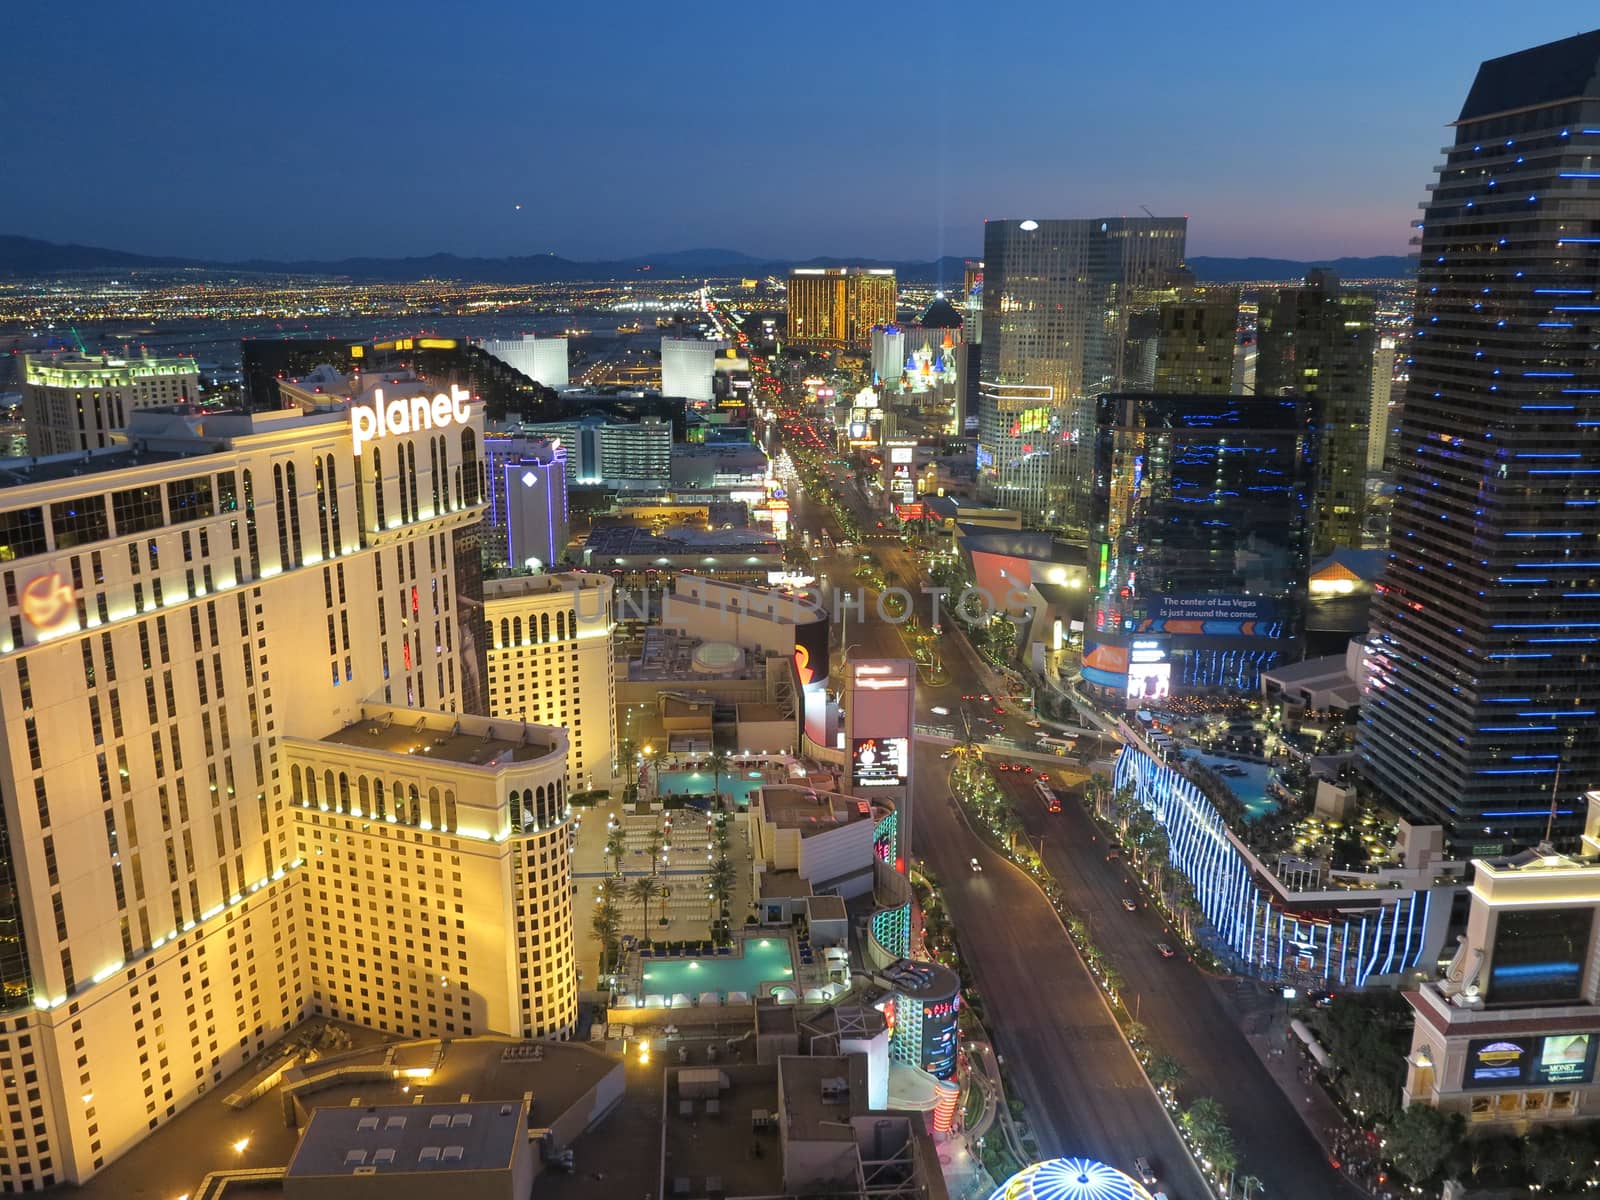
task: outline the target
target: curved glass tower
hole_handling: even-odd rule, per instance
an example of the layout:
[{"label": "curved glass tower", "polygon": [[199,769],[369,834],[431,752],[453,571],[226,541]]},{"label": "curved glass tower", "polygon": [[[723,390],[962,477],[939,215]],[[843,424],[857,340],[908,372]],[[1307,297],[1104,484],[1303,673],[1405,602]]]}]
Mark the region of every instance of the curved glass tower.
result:
[{"label": "curved glass tower", "polygon": [[1481,65],[1425,207],[1410,376],[1401,431],[1389,560],[1374,606],[1369,690],[1359,746],[1368,778],[1413,821],[1443,824],[1454,852],[1489,856],[1540,842],[1549,823],[1558,844],[1575,837],[1582,825],[1584,791],[1600,785],[1600,366],[1600,30],[1486,62]]}]

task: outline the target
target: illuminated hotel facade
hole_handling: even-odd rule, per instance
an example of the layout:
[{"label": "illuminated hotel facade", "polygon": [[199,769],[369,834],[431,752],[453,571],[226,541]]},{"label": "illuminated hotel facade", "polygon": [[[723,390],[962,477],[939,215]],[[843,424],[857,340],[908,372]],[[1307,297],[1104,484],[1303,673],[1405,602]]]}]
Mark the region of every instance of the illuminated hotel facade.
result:
[{"label": "illuminated hotel facade", "polygon": [[789,275],[787,293],[788,341],[793,344],[835,347],[866,346],[873,326],[893,324],[899,298],[894,270],[876,268],[794,268]]},{"label": "illuminated hotel facade", "polygon": [[1115,760],[1113,787],[1131,789],[1135,798],[1167,832],[1171,866],[1189,880],[1199,909],[1238,970],[1261,979],[1309,988],[1391,986],[1434,970],[1447,934],[1454,885],[1437,882],[1446,870],[1436,829],[1431,839],[1426,828],[1412,829],[1399,866],[1374,873],[1354,873],[1338,887],[1289,888],[1245,845],[1195,783],[1177,769],[1159,760],[1128,730],[1129,741]]},{"label": "illuminated hotel facade", "polygon": [[610,787],[614,776],[613,751],[616,740],[615,677],[613,667],[613,582],[609,577],[589,572],[489,579],[484,582],[485,641],[488,649],[489,712],[495,718],[560,727],[568,732],[567,778],[575,792]]},{"label": "illuminated hotel facade", "polygon": [[1405,995],[1416,1015],[1402,1100],[1406,1107],[1417,1102],[1464,1115],[1471,1126],[1502,1126],[1523,1132],[1538,1124],[1594,1118],[1600,1106],[1600,1087],[1595,1078],[1600,1045],[1600,950],[1595,941],[1600,919],[1600,794],[1590,793],[1586,830],[1577,856],[1555,853],[1548,845],[1504,859],[1474,862],[1465,934],[1443,979],[1430,979]]},{"label": "illuminated hotel facade", "polygon": [[1486,61],[1479,69],[1426,205],[1386,569],[1373,600],[1369,690],[1361,705],[1359,752],[1366,775],[1387,799],[1414,820],[1443,824],[1458,856],[1490,856],[1538,843],[1553,812],[1557,844],[1570,847],[1583,827],[1584,793],[1600,785],[1600,722],[1595,701],[1600,682],[1600,493],[1600,393],[1592,347],[1600,331],[1600,193],[1600,31]]},{"label": "illuminated hotel facade", "polygon": [[[431,397],[419,381],[394,380],[320,397],[309,411],[201,413],[190,405],[132,413],[127,445],[70,457],[0,463],[0,576],[7,612],[0,629],[0,708],[6,715],[0,771],[7,852],[0,864],[0,1069],[11,1119],[0,1123],[0,1189],[20,1190],[87,1178],[319,1007],[380,1028],[430,1032],[566,1027],[564,1000],[516,1008],[520,979],[507,979],[505,1003],[450,1004],[427,996],[413,946],[377,943],[377,931],[422,943],[421,907],[431,900],[437,923],[429,954],[467,951],[474,990],[504,945],[453,946],[455,889],[514,891],[520,879],[565,869],[565,857],[523,847],[489,796],[533,791],[533,837],[558,824],[565,787],[561,731],[497,730],[500,738],[540,746],[537,758],[469,782],[424,759],[368,765],[345,785],[303,782],[311,764],[361,755],[318,749],[318,740],[370,722],[440,735],[465,714],[482,614],[463,624],[459,590],[478,568],[455,548],[482,515],[481,410],[462,393]],[[382,855],[407,849],[419,931],[409,938],[391,923]],[[558,952],[567,922],[540,897],[541,937]],[[380,776],[394,789],[382,814],[362,789]],[[430,808],[434,788],[456,791],[455,818]],[[514,858],[489,870],[457,858],[492,853]],[[500,903],[508,921],[523,898]]]},{"label": "illuminated hotel facade", "polygon": [[194,359],[189,357],[120,359],[106,355],[91,356],[73,355],[60,356],[26,355],[22,362],[24,427],[30,455],[43,456],[109,447],[114,433],[126,427],[132,413],[146,407],[198,401],[200,397],[199,369]]}]

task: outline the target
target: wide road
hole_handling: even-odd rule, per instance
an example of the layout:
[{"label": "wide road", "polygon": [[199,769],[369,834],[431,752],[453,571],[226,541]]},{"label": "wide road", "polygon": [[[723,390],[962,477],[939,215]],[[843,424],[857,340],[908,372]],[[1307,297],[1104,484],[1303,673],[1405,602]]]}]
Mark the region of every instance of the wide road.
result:
[{"label": "wide road", "polygon": [[[1107,862],[1107,839],[1080,803],[1067,798],[1059,814],[1049,814],[1034,793],[1034,776],[1015,771],[997,774],[1036,844],[1042,836],[1045,864],[1063,889],[1069,908],[1088,924],[1091,938],[1112,958],[1125,981],[1129,1001],[1161,1050],[1179,1060],[1187,1072],[1186,1094],[1215,1096],[1227,1109],[1246,1170],[1265,1181],[1268,1196],[1315,1197],[1355,1196],[1359,1193],[1330,1167],[1325,1154],[1300,1117],[1288,1110],[1283,1093],[1269,1074],[1241,1029],[1241,1015],[1227,1004],[1223,989],[1240,985],[1216,981],[1197,969],[1182,951],[1181,939],[1137,886],[1126,858]],[[1253,998],[1258,1007],[1285,1002],[1258,991]],[[1178,952],[1171,959],[1162,956],[1156,945],[1163,942]],[[1124,899],[1141,905],[1135,912],[1126,911]]]},{"label": "wide road", "polygon": [[[1140,1154],[1153,1160],[1170,1200],[1199,1200],[1208,1190],[1174,1134],[1052,909],[1023,873],[989,849],[966,824],[949,790],[949,762],[936,744],[917,746],[913,852],[940,881],[968,963],[983,999],[988,1023],[1044,1154],[1085,1153],[1128,1169]],[[1335,1170],[1260,1061],[1216,983],[1181,956],[1166,960],[1155,948],[1158,941],[1181,945],[1149,908],[1129,914],[1122,906],[1123,897],[1138,898],[1120,864],[1105,861],[1106,843],[1080,805],[1069,799],[1060,814],[1048,814],[1031,789],[1037,774],[1000,773],[1029,834],[1043,838],[1047,866],[1065,890],[1070,909],[1087,921],[1097,943],[1113,955],[1153,1040],[1188,1070],[1187,1096],[1212,1095],[1224,1103],[1241,1150],[1242,1169],[1263,1179],[1266,1196],[1332,1200],[1357,1194]],[[991,733],[1027,740],[1026,715],[1007,702],[1004,716],[992,712],[996,704],[961,699],[991,691],[990,678],[962,637],[945,641],[946,685],[918,685],[918,721],[959,725],[961,711],[1001,723],[973,729],[980,742]],[[897,629],[879,619],[869,597],[865,618],[852,611],[848,625],[853,657],[907,657]],[[916,561],[900,540],[869,536],[863,548],[873,552],[889,579],[916,594],[926,619]],[[804,495],[793,497],[792,521],[816,534],[831,524],[822,507]],[[813,568],[836,586],[854,589],[850,557],[836,554],[819,558]],[[857,493],[845,492],[865,531],[876,531]]]},{"label": "wide road", "polygon": [[[940,746],[918,745],[915,764],[914,854],[939,881],[985,1007],[986,1021],[1043,1155],[1087,1154],[1132,1172],[1135,1157],[1150,1157],[1171,1200],[1200,1200],[1208,1190],[1177,1138],[1052,908],[1025,874],[989,848],[967,827],[949,787],[950,760],[942,759]],[[928,713],[929,706],[960,704],[959,695],[984,692],[974,657],[964,641],[952,639],[947,665],[952,681],[940,689],[918,688],[919,720],[943,720]],[[908,656],[896,628],[880,620],[869,601],[866,620],[851,613],[849,632],[853,658]],[[822,514],[802,496],[796,500],[791,518],[820,533]],[[819,557],[816,570],[849,580],[848,556]],[[1016,716],[1004,718],[1023,736],[1029,732]],[[971,858],[978,857],[982,872],[971,870]]]}]

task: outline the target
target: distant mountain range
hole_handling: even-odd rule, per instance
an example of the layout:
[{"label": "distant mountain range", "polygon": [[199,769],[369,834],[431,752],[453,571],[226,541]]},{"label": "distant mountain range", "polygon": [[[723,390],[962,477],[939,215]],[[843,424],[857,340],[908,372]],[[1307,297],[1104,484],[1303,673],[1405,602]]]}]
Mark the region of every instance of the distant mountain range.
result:
[{"label": "distant mountain range", "polygon": [[[893,268],[904,282],[960,285],[966,260],[956,255],[919,263],[857,258],[815,258],[803,261],[765,259],[726,249],[696,249],[607,261],[576,261],[552,254],[490,258],[437,254],[416,257],[289,261],[257,259],[234,262],[154,256],[75,244],[61,244],[14,235],[0,235],[0,277],[20,278],[94,272],[195,270],[215,272],[310,275],[379,282],[408,282],[427,278],[506,284],[633,279],[644,277],[684,278],[781,275],[793,267],[833,265],[844,262],[860,266]],[[1308,262],[1260,257],[1226,258],[1200,256],[1188,261],[1200,282],[1298,280],[1313,266],[1331,266],[1346,278],[1403,278],[1415,273],[1415,260],[1404,256],[1345,258]]]}]

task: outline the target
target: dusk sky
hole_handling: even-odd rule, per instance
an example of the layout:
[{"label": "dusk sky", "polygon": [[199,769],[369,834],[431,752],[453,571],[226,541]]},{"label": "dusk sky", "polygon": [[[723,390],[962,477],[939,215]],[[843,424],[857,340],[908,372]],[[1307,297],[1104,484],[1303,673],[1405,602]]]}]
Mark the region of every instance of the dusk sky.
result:
[{"label": "dusk sky", "polygon": [[1190,214],[1191,255],[1326,256],[1407,252],[1410,222],[1479,61],[1592,28],[1600,16],[1593,0],[1430,0],[1409,4],[995,2],[744,4],[577,3],[451,4],[366,0],[109,3],[9,7],[0,98],[6,184],[0,191],[0,232],[146,252],[220,258],[544,253],[594,259],[711,246],[781,257],[858,255],[910,259],[979,252],[983,218]]}]

